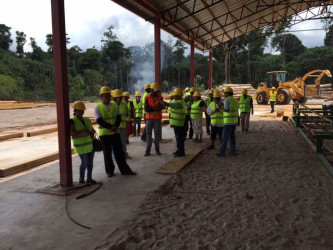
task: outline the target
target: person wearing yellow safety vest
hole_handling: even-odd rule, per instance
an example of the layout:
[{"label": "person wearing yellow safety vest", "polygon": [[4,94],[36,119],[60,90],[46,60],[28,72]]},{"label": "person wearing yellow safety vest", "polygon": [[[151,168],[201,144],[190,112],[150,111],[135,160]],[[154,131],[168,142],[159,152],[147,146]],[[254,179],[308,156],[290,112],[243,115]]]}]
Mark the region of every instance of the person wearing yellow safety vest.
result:
[{"label": "person wearing yellow safety vest", "polygon": [[234,156],[236,155],[236,134],[235,136],[236,127],[238,123],[238,110],[239,106],[238,102],[233,96],[233,89],[229,87],[227,87],[224,91],[224,95],[225,99],[224,102],[224,106],[222,107],[221,108],[223,112],[223,124],[224,124],[222,136],[222,141],[217,154],[217,156],[222,157],[226,156],[226,151],[229,138],[230,140],[230,154]]},{"label": "person wearing yellow safety vest", "polygon": [[129,92],[125,91],[122,96],[123,96],[123,101],[126,103],[127,107],[128,114],[126,124],[126,144],[129,144],[129,137],[132,133],[133,135],[133,127],[134,109],[133,102],[129,100],[130,96]]},{"label": "person wearing yellow safety vest", "polygon": [[191,95],[190,94],[190,88],[188,87],[187,86],[184,90],[184,97]]},{"label": "person wearing yellow safety vest", "polygon": [[[206,123],[206,129],[207,135],[210,135],[211,132],[210,131],[211,122],[210,115],[206,112],[205,111]],[[213,98],[213,91],[214,93],[213,89],[210,89],[208,93],[209,96],[205,99],[206,106],[209,107],[210,103],[214,101]]]},{"label": "person wearing yellow safety vest", "polygon": [[[173,93],[172,91],[169,95],[169,99],[168,103],[170,104],[173,99],[174,99],[173,94]],[[170,106],[169,108],[168,106],[167,111],[169,114],[169,119],[171,119],[172,108]],[[170,123],[171,127],[172,127],[172,126]]]},{"label": "person wearing yellow safety vest", "polygon": [[95,111],[95,117],[98,124],[98,133],[102,144],[105,166],[106,174],[110,177],[114,176],[114,172],[115,168],[114,164],[112,160],[112,149],[114,153],[118,167],[122,175],[136,175],[136,173],[131,170],[126,161],[126,156],[124,152],[122,147],[122,143],[118,129],[121,123],[121,116],[118,112],[117,104],[113,101],[111,101],[111,90],[106,85],[100,89],[101,102],[96,106]]},{"label": "person wearing yellow safety vest", "polygon": [[213,100],[209,105],[209,107],[207,104],[207,113],[210,115],[211,119],[212,130],[211,133],[211,145],[206,149],[214,149],[215,139],[216,141],[216,136],[218,135],[221,142],[222,137],[223,127],[223,110],[222,112],[223,103],[221,99],[221,96],[219,91],[215,90],[213,94]]},{"label": "person wearing yellow safety vest", "polygon": [[241,123],[242,131],[243,132],[245,131],[247,134],[249,127],[250,114],[251,112],[253,116],[254,111],[253,106],[253,100],[251,96],[247,95],[247,90],[245,87],[242,91],[242,95],[240,96],[238,100],[239,102],[239,107]]},{"label": "person wearing yellow safety vest", "polygon": [[178,88],[176,88],[173,93],[174,100],[173,100],[169,103],[161,101],[161,104],[170,108],[172,108],[172,111],[170,119],[170,124],[173,126],[176,139],[177,143],[177,150],[173,153],[175,157],[180,157],[185,156],[184,139],[184,131],[183,133],[186,113],[186,105],[182,98],[183,93],[182,89]]},{"label": "person wearing yellow safety vest", "polygon": [[201,98],[201,95],[199,91],[197,91],[193,94],[194,100],[194,101],[192,105],[191,106],[190,115],[193,127],[193,130],[196,138],[192,141],[200,143],[202,142],[202,137],[203,133],[202,126],[203,112],[205,112],[207,107],[205,103]]},{"label": "person wearing yellow safety vest", "polygon": [[122,146],[124,152],[126,156],[126,158],[130,158],[127,152],[126,137],[126,123],[128,119],[128,112],[127,103],[122,100],[123,98],[121,91],[118,89],[116,89],[111,92],[112,96],[113,99],[117,106],[118,114],[119,115],[121,115],[121,122],[119,126],[118,131],[120,135]]},{"label": "person wearing yellow safety vest", "polygon": [[274,105],[276,101],[277,91],[276,93],[276,88],[274,87],[273,86],[270,92],[270,96],[269,100],[271,107],[271,112],[269,113],[273,113],[274,111]]},{"label": "person wearing yellow safety vest", "polygon": [[[143,102],[143,106],[145,105],[145,101],[146,97],[150,94],[152,90],[150,84],[145,84],[144,88],[145,92],[143,95],[142,102]],[[144,129],[142,135],[141,134],[141,139],[142,141],[146,141],[146,129]],[[143,107],[143,115],[145,123],[146,125],[146,119],[145,110]]]},{"label": "person wearing yellow safety vest", "polygon": [[195,88],[193,87],[191,87],[188,94],[187,92],[185,95],[185,99],[184,100],[187,108],[186,110],[186,114],[184,128],[184,139],[186,139],[187,135],[188,132],[189,134],[189,139],[192,139],[193,137],[193,129],[192,122],[190,118],[190,112],[191,106],[193,103],[193,95],[195,91]]},{"label": "person wearing yellow safety vest", "polygon": [[136,125],[138,126],[137,133],[138,136],[140,136],[141,126],[141,119],[143,115],[143,103],[141,99],[141,94],[140,92],[136,92],[135,95],[136,100],[133,100],[133,105],[135,112],[135,116],[133,125],[134,127],[134,132],[133,136],[136,136]]},{"label": "person wearing yellow safety vest", "polygon": [[74,152],[78,154],[81,160],[80,169],[80,176],[79,183],[85,183],[84,176],[85,178],[85,171],[87,168],[87,183],[93,184],[97,182],[92,179],[93,162],[94,156],[94,152],[92,142],[92,140],[96,131],[93,128],[91,122],[89,118],[83,116],[86,109],[85,103],[78,101],[73,104],[74,114],[73,112],[73,117],[70,121],[70,130],[72,138],[74,148]]}]

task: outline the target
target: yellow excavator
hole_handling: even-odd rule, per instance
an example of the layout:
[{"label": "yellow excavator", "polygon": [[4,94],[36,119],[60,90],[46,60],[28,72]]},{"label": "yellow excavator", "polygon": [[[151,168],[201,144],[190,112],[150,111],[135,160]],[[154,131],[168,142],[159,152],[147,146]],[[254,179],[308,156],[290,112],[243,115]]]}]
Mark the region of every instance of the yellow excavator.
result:
[{"label": "yellow excavator", "polygon": [[[292,81],[285,81],[286,71],[275,71],[267,72],[268,76],[268,82],[263,82],[259,83],[258,88],[253,98],[257,101],[258,104],[267,104],[270,96],[271,87],[275,87],[277,92],[276,104],[289,104],[291,100],[296,101],[300,103],[306,103],[308,95],[320,95],[320,86],[321,80],[325,75],[328,77],[332,77],[332,76],[329,70],[314,70],[309,72],[302,77],[303,78],[299,77]],[[313,78],[315,84],[308,85],[304,82],[309,78]]]}]

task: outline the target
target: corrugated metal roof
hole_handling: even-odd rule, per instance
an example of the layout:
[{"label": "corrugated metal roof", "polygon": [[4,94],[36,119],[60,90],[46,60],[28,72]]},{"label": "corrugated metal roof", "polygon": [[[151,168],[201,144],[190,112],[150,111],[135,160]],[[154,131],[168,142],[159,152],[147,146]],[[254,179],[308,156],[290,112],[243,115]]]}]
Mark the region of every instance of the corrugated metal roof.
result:
[{"label": "corrugated metal roof", "polygon": [[277,23],[277,22],[296,15],[300,20],[295,20],[295,22],[303,21],[299,13],[307,11],[307,18],[320,15],[329,8],[333,4],[333,0],[322,1],[308,0],[112,0],[116,3],[152,23],[154,22],[154,17],[159,17],[161,21],[161,29],[162,29],[189,44],[194,39],[196,48],[203,51],[228,42],[235,39],[240,40],[248,34],[257,29]]}]

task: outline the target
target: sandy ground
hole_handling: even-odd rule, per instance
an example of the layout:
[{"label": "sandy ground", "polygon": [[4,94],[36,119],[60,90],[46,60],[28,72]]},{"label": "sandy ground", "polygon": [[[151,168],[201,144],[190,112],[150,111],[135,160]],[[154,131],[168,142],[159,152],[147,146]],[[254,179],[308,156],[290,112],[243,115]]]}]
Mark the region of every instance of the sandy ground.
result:
[{"label": "sandy ground", "polygon": [[[253,249],[297,249],[304,250],[311,249],[328,250],[333,249],[333,183],[302,136],[288,122],[284,122],[274,114],[269,114],[269,106],[256,106],[249,134],[242,134],[237,130],[237,142],[238,156],[221,158],[215,156],[217,150],[206,150],[182,171],[174,176],[167,182],[154,191],[145,186],[147,194],[142,193],[139,200],[134,203],[127,201],[116,206],[110,215],[104,209],[100,217],[96,212],[89,222],[97,221],[99,225],[103,225],[102,233],[109,236],[102,238],[98,230],[86,235],[92,239],[85,238],[87,248],[78,243],[79,249]],[[17,219],[12,229],[23,227],[34,232],[40,227],[45,230],[44,235],[50,237],[55,232],[54,237],[41,241],[37,249],[45,249],[48,240],[55,250],[68,245],[75,246],[74,238],[77,240],[81,233],[72,226],[68,237],[58,229],[50,228],[36,216],[28,220],[21,214],[22,220]],[[11,213],[3,207],[3,220],[31,203],[22,197],[21,201],[11,198],[15,208]],[[14,187],[8,182],[10,193],[34,193],[34,189],[23,186]],[[30,247],[40,239],[37,233],[33,233],[33,237],[26,238],[20,247],[24,249],[24,245]],[[8,230],[2,228],[0,235],[3,243],[8,241],[15,247],[15,236],[7,237]],[[292,105],[276,106],[276,110],[283,110],[287,115],[291,113]],[[119,210],[129,211],[130,217],[123,215],[114,223],[112,217],[118,217]],[[65,221],[65,216],[58,206],[54,218],[59,216],[60,221]],[[112,196],[107,198],[108,206],[122,197]],[[145,168],[146,159],[139,153],[135,151],[140,162]],[[26,126],[33,126],[30,116],[26,113]],[[44,209],[48,211],[53,210],[46,205],[46,201],[40,198]],[[77,209],[82,219],[89,211]],[[136,170],[137,161],[131,160],[131,164]],[[0,195],[0,200],[6,201],[9,197]],[[170,154],[174,148],[170,147],[164,154]],[[64,239],[61,244],[54,239],[58,235],[58,239]],[[106,207],[104,203],[98,203],[102,210]],[[25,238],[26,233],[22,231],[19,236]],[[50,110],[44,116],[52,117]],[[132,186],[131,195],[141,189],[133,190]],[[0,111],[0,118],[7,117]],[[93,113],[93,105],[87,111]],[[14,121],[18,128],[22,123]],[[150,182],[151,175],[143,184]],[[54,226],[68,225],[59,223]],[[102,178],[103,171],[97,177]],[[97,200],[103,199],[98,194]],[[7,222],[7,229],[12,223]],[[137,202],[146,197],[141,203]],[[92,205],[86,202],[87,207]],[[103,192],[108,192],[107,187]],[[208,137],[204,135],[206,142]]]},{"label": "sandy ground", "polygon": [[288,123],[277,120],[264,121],[257,117],[251,125],[251,133],[245,134],[237,133],[237,142],[238,156],[232,157],[218,158],[215,151],[206,150],[191,164],[167,183],[148,195],[135,214],[125,225],[112,232],[107,240],[96,249],[261,249],[333,249],[333,183],[302,136]]}]

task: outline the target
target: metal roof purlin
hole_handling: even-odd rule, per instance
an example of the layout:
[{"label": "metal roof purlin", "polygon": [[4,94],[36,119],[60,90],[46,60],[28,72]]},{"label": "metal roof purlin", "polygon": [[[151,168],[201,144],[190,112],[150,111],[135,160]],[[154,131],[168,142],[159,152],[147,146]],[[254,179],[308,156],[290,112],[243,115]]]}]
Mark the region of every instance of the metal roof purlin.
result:
[{"label": "metal roof purlin", "polygon": [[[180,1],[179,0],[175,0],[180,7],[181,8],[187,13],[191,12],[186,8],[186,7],[181,4],[179,4]],[[196,24],[197,22],[200,26],[200,21],[195,16],[191,15],[191,18],[196,21]],[[213,38],[213,34],[209,33],[212,37],[217,43],[221,43],[217,38]],[[210,32],[203,26],[201,26],[203,30],[204,29],[206,32]],[[192,34],[193,36],[193,31]],[[196,3],[196,0],[195,1]]]},{"label": "metal roof purlin", "polygon": [[[193,13],[184,16],[178,19],[176,19],[171,22],[164,27],[166,27],[173,24],[183,20],[193,15],[200,13],[202,11],[206,10],[207,7],[203,7],[205,8],[202,8],[192,12]],[[221,2],[223,2],[226,0],[218,0],[220,1],[213,2],[209,5],[207,6],[210,7],[211,7]],[[166,12],[162,12],[163,17],[165,13]],[[170,11],[169,9],[168,11]]]}]

